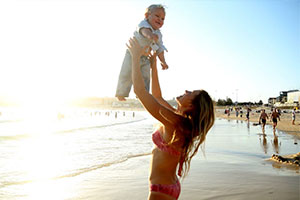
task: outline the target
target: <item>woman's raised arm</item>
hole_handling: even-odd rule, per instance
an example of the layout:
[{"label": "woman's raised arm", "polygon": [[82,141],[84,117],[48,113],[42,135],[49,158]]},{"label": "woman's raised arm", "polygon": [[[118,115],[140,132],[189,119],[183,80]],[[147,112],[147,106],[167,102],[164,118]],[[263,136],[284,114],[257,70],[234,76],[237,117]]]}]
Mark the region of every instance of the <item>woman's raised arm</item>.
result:
[{"label": "woman's raised arm", "polygon": [[[176,124],[177,120],[181,120],[181,116],[179,115],[178,115],[168,108],[160,104],[145,88],[145,87],[140,68],[140,57],[144,54],[147,47],[142,48],[139,44],[136,38],[131,38],[128,45],[127,46],[131,54],[132,58],[132,78],[134,90],[135,93],[143,105],[150,114],[166,126]],[[167,119],[160,114],[161,113],[168,113],[169,118]]]},{"label": "woman's raised arm", "polygon": [[164,99],[163,99],[159,82],[157,67],[157,63],[156,60],[157,56],[154,52],[154,54],[150,56],[151,66],[151,71],[152,77],[151,81],[152,95],[156,98],[159,103],[165,106],[171,110],[175,112],[175,109]]}]

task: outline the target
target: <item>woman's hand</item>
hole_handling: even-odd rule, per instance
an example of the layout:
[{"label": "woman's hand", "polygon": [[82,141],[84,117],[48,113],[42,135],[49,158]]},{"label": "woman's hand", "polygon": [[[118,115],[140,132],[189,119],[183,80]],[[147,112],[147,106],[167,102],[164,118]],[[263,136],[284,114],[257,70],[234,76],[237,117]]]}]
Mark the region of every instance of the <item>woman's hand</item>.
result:
[{"label": "woman's hand", "polygon": [[151,54],[150,52],[149,57],[149,58],[151,65],[152,70],[154,67],[156,67],[157,61],[157,54],[155,53]]},{"label": "woman's hand", "polygon": [[131,38],[130,38],[129,42],[130,43],[125,45],[127,46],[129,51],[130,51],[132,58],[140,58],[141,56],[146,54],[147,53],[146,51],[149,46],[145,46],[144,48],[141,47],[139,43],[135,37]]}]

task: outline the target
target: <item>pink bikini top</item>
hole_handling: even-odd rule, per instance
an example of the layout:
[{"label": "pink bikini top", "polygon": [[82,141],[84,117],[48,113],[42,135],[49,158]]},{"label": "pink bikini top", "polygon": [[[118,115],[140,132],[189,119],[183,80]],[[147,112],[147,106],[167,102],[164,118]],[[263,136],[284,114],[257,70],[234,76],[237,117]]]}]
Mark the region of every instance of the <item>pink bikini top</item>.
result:
[{"label": "pink bikini top", "polygon": [[[181,152],[170,146],[164,141],[158,129],[157,131],[152,134],[152,138],[153,142],[160,150],[168,153],[175,156],[181,156],[182,154]],[[178,172],[178,175],[181,176],[182,167],[183,163],[183,159],[181,159]]]}]

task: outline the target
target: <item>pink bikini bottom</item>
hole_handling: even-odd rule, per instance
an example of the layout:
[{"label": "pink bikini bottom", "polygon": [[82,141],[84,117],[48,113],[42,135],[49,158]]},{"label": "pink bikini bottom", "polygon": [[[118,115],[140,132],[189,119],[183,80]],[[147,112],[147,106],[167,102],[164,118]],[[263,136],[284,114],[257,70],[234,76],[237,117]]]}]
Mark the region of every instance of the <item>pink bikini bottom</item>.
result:
[{"label": "pink bikini bottom", "polygon": [[165,194],[166,194],[175,198],[178,199],[178,198],[180,194],[181,188],[179,180],[176,180],[178,181],[174,184],[167,185],[159,184],[150,184],[150,191],[159,192]]}]

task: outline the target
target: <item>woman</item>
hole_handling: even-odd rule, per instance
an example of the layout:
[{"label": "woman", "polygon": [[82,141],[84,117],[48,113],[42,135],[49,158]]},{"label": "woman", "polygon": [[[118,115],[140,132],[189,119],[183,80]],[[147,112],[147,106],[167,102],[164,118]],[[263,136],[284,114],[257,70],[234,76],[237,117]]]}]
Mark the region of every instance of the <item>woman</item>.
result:
[{"label": "woman", "polygon": [[141,56],[145,54],[145,49],[140,46],[137,40],[134,38],[129,40],[128,48],[132,56],[132,78],[135,93],[147,111],[154,117],[162,123],[161,127],[151,136],[156,146],[152,152],[152,158],[149,177],[150,187],[149,200],[171,200],[178,199],[180,192],[180,183],[177,177],[176,172],[178,167],[178,175],[185,177],[189,170],[191,159],[197,152],[200,145],[205,139],[207,133],[214,123],[214,110],[213,103],[207,92],[203,90],[187,91],[182,95],[177,98],[178,107],[175,109],[164,100],[162,96],[158,78],[155,55],[151,56],[152,76],[152,95],[146,90],[142,77],[139,64]]}]

